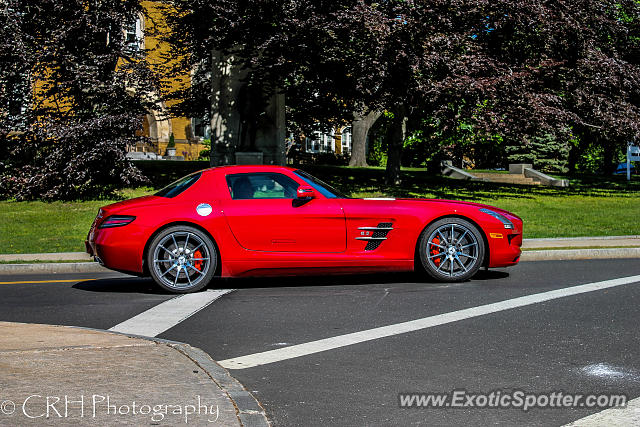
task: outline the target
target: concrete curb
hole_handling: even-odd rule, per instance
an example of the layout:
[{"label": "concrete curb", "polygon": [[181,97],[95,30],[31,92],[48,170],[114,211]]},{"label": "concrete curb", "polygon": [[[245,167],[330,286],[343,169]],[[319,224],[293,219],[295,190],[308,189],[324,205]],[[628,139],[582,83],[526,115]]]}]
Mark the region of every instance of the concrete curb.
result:
[{"label": "concrete curb", "polygon": [[46,263],[24,264],[0,264],[0,274],[12,274],[35,273],[83,273],[106,272],[112,271],[95,262],[80,262],[78,263]]},{"label": "concrete curb", "polygon": [[601,236],[603,237],[585,238],[552,238],[530,239],[523,239],[522,249],[540,249],[549,250],[590,249],[617,248],[621,249],[626,248],[640,247],[640,238],[637,236]]},{"label": "concrete curb", "polygon": [[[560,248],[551,250],[533,250],[523,251],[521,257],[520,261],[535,261],[595,259],[634,258],[640,258],[640,248],[611,248],[589,249],[564,249]],[[79,263],[49,263],[27,264],[0,264],[0,274],[46,273],[103,273],[112,271],[95,262],[81,262]],[[609,237],[602,237],[601,240],[609,240]],[[544,239],[552,242],[553,239]],[[535,239],[541,242],[543,239]]]},{"label": "concrete curb", "polygon": [[606,248],[602,249],[585,249],[555,250],[539,250],[523,251],[520,260],[524,262],[531,261],[548,261],[592,259],[605,259],[628,258],[640,258],[640,248]]},{"label": "concrete curb", "polygon": [[267,417],[264,409],[256,398],[237,380],[231,376],[227,370],[222,367],[204,351],[198,348],[185,343],[157,338],[100,329],[75,326],[68,326],[72,328],[88,330],[130,337],[149,341],[168,346],[183,354],[202,369],[227,395],[237,409],[237,415],[243,427],[270,427],[271,424]]},{"label": "concrete curb", "polygon": [[92,261],[93,258],[86,252],[56,252],[54,253],[39,253],[17,254],[0,254],[0,261],[22,262],[23,263],[31,261],[68,261],[85,262]]},{"label": "concrete curb", "polygon": [[214,361],[207,353],[200,349],[183,343],[169,344],[169,345],[184,354],[205,371],[220,388],[226,392],[238,410],[238,415],[243,427],[266,427],[271,426],[264,409],[253,395],[245,389],[243,385],[234,378],[223,368]]}]

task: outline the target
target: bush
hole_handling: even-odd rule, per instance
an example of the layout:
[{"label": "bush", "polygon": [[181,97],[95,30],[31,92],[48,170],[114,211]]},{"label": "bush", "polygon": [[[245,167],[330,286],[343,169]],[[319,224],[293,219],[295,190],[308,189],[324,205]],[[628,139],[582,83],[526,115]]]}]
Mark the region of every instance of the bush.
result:
[{"label": "bush", "polygon": [[0,50],[3,60],[0,69],[0,189],[0,198],[63,200],[106,197],[119,188],[145,183],[144,177],[125,157],[127,148],[146,139],[137,135],[142,129],[142,118],[155,104],[152,93],[157,93],[157,80],[150,69],[142,51],[132,49],[122,30],[123,24],[143,11],[139,1],[29,1],[9,0],[0,7]]},{"label": "bush", "polygon": [[311,164],[339,166],[344,166],[348,165],[350,157],[346,155],[334,153],[309,153],[296,150],[291,150],[288,155],[287,162],[294,165]]},{"label": "bush", "polygon": [[0,197],[21,200],[70,200],[107,197],[123,187],[140,185],[147,182],[143,175],[125,158],[125,146],[135,143],[140,138],[123,136],[128,134],[133,135],[140,119],[129,115],[100,117],[70,124],[65,122],[50,122],[45,126],[6,139],[6,157],[0,160],[2,168],[0,172]]}]

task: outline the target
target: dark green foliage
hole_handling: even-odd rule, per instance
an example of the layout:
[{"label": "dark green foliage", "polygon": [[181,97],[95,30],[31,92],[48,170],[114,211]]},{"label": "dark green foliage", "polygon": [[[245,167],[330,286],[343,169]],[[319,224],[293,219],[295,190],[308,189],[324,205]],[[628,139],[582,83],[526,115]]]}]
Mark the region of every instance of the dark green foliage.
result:
[{"label": "dark green foliage", "polygon": [[210,158],[211,146],[211,140],[209,139],[203,139],[201,142],[206,148],[200,151],[199,156],[197,160],[207,160]]},{"label": "dark green foliage", "polygon": [[151,186],[155,189],[160,189],[177,180],[189,174],[209,167],[209,160],[201,161],[183,161],[161,160],[147,160],[143,161],[134,161],[133,163],[148,180]]},{"label": "dark green foliage", "polygon": [[568,172],[568,159],[570,148],[569,142],[558,138],[552,134],[546,134],[541,136],[532,136],[524,145],[507,145],[505,148],[508,163],[528,163],[533,164],[534,168],[543,172],[562,174]]}]

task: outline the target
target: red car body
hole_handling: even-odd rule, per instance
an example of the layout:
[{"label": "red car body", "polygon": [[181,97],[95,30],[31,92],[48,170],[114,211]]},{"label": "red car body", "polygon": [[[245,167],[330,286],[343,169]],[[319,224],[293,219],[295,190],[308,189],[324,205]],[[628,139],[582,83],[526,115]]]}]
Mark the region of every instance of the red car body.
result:
[{"label": "red car body", "polygon": [[[247,276],[389,271],[412,271],[416,266],[416,249],[421,234],[429,224],[444,217],[459,217],[473,223],[481,230],[485,245],[483,266],[504,267],[516,264],[520,258],[522,239],[522,220],[512,213],[493,207],[474,203],[431,199],[376,199],[328,198],[319,192],[308,204],[296,205],[291,198],[233,200],[228,179],[228,175],[266,172],[285,175],[301,186],[309,185],[292,168],[275,166],[226,166],[203,170],[195,183],[173,198],[150,195],[116,203],[101,208],[90,230],[86,244],[88,252],[108,268],[137,275],[147,275],[146,255],[153,236],[171,225],[188,225],[206,232],[215,242],[219,256],[216,274],[224,277]],[[385,239],[373,250],[369,249],[367,237],[373,231],[362,231],[376,227],[382,223],[393,224]],[[124,226],[101,228],[103,222],[114,215],[136,217]],[[488,208],[506,217],[514,226],[507,230],[502,221],[482,212],[480,208]],[[211,206],[210,213],[204,217],[196,208],[203,203]]]}]

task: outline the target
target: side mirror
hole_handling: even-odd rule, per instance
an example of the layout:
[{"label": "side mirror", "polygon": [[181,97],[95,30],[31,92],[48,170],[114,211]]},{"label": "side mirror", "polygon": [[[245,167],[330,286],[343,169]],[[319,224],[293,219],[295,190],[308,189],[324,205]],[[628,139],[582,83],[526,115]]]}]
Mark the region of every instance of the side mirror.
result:
[{"label": "side mirror", "polygon": [[313,199],[317,198],[317,194],[315,190],[311,186],[305,185],[303,185],[297,188],[297,198],[300,199],[307,199],[305,200]]}]

